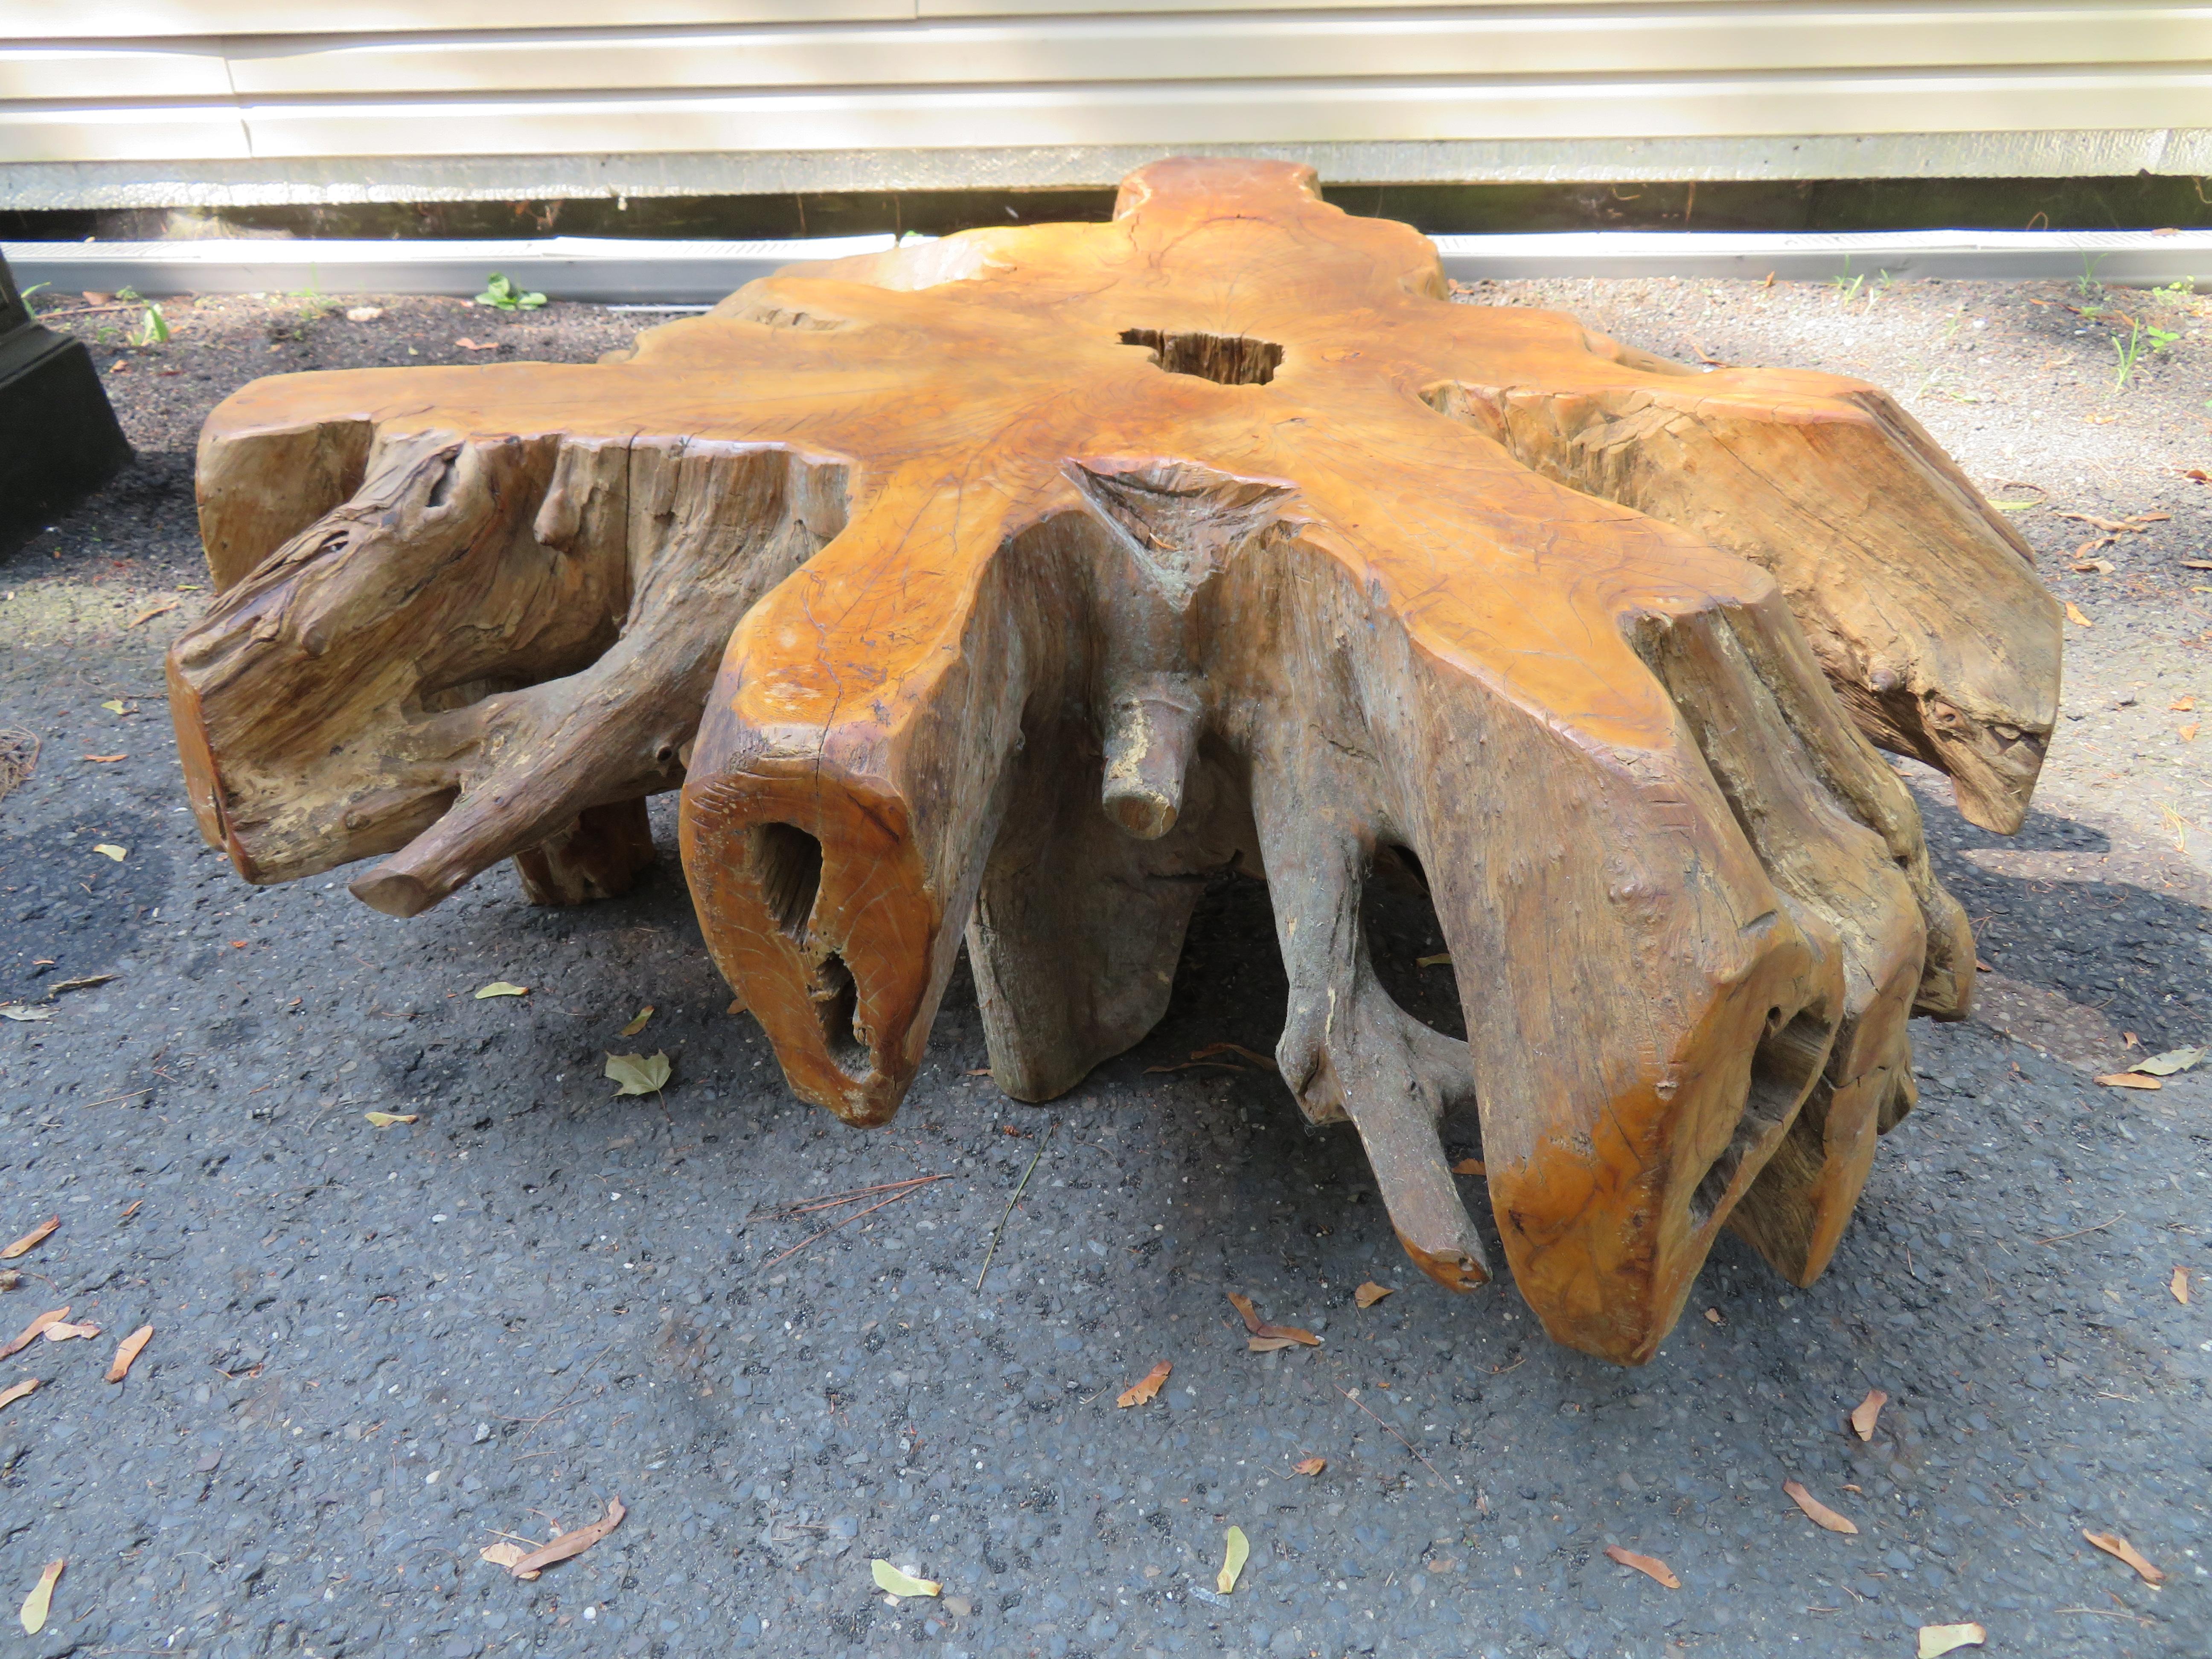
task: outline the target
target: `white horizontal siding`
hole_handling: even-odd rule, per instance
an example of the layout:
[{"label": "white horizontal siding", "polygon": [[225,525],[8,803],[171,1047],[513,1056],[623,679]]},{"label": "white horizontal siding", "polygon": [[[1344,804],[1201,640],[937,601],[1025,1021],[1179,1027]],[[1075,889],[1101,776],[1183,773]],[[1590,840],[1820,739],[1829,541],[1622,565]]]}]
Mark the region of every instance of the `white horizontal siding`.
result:
[{"label": "white horizontal siding", "polygon": [[617,21],[634,26],[775,22],[804,23],[856,19],[909,20],[915,15],[913,0],[334,0],[303,4],[293,0],[4,0],[0,20],[9,39],[52,40],[229,37],[260,34],[399,33],[504,28],[526,20],[530,27],[592,27]]},{"label": "white horizontal siding", "polygon": [[1373,7],[1097,4],[1075,15],[1025,0],[920,0],[945,18],[917,19],[915,0],[339,0],[313,11],[258,0],[0,0],[12,37],[0,40],[0,163],[809,152],[962,151],[1150,146],[1454,143],[2212,129],[2212,0],[2030,3],[2027,0],[1698,0]]},{"label": "white horizontal siding", "polygon": [[257,156],[489,153],[882,149],[933,146],[1074,146],[1150,142],[1170,145],[1429,139],[1641,137],[1899,131],[1976,131],[2047,125],[2056,112],[2086,126],[2179,125],[2203,119],[2212,107],[2212,70],[2172,71],[1765,77],[1753,81],[1592,82],[1479,86],[1418,83],[1223,82],[927,90],[885,88],[733,95],[439,100],[405,104],[246,105],[241,112]]},{"label": "white horizontal siding", "polygon": [[1199,79],[1280,80],[1453,76],[1489,82],[1520,76],[1741,73],[1828,70],[2212,63],[2212,5],[2184,10],[2138,7],[2021,8],[1964,16],[1936,9],[1869,15],[1865,9],[1830,5],[1749,14],[1705,8],[1644,17],[1628,29],[1616,15],[1565,13],[1489,16],[1098,18],[721,32],[662,30],[336,41],[307,39],[240,43],[228,51],[234,88],[245,97],[386,93],[804,88],[865,85],[1048,84]]}]

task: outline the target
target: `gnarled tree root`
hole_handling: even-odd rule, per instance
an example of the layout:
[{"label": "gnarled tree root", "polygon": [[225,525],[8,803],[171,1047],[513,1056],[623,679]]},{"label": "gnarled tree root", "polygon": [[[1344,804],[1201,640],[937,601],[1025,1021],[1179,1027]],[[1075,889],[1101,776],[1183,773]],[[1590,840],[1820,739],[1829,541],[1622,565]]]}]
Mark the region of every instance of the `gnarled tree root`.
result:
[{"label": "gnarled tree root", "polygon": [[[1495,1270],[1441,1149],[1443,1114],[1476,1108],[1503,1265],[1556,1339],[1628,1364],[1656,1352],[1723,1225],[1801,1284],[1828,1265],[1884,1131],[1911,1104],[1907,1018],[1967,1012],[1974,957],[1963,914],[1931,878],[1914,803],[1869,739],[1948,770],[1977,823],[2017,824],[2056,712],[2057,617],[2013,535],[1895,404],[1856,381],[1778,370],[1695,374],[1537,312],[1448,305],[1432,249],[1407,228],[1326,208],[1300,168],[1171,161],[1133,174],[1113,224],[997,230],[780,274],[599,365],[370,371],[258,381],[218,410],[202,443],[203,530],[223,596],[172,653],[173,701],[198,822],[255,881],[376,859],[352,889],[380,909],[412,915],[507,857],[541,902],[617,893],[653,856],[643,798],[680,784],[682,855],[708,946],[801,1093],[856,1125],[886,1121],[908,1088],[963,940],[972,957],[995,1079],[1018,1098],[1051,1099],[1160,1019],[1199,887],[1230,867],[1267,880],[1291,993],[1276,1062],[1306,1117],[1357,1133],[1407,1253],[1443,1285],[1468,1290]],[[1390,999],[1360,917],[1378,865],[1420,870],[1462,988],[1465,1041],[1429,1029]]]}]

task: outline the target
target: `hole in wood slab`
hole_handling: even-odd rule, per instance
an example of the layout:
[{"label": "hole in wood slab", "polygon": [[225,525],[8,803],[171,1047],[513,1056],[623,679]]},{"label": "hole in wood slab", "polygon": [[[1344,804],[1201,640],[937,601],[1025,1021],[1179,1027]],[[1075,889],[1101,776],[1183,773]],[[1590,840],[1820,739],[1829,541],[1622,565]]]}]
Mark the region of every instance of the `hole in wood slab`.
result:
[{"label": "hole in wood slab", "polygon": [[1465,1039],[1465,1019],[1452,963],[1437,959],[1448,954],[1426,874],[1417,854],[1408,848],[1382,842],[1376,846],[1360,899],[1361,919],[1376,978],[1400,1010],[1446,1036]]},{"label": "hole in wood slab", "polygon": [[750,857],[754,878],[767,906],[781,930],[795,942],[803,943],[820,884],[823,854],[820,842],[805,830],[784,823],[769,823],[756,826],[751,832]]},{"label": "hole in wood slab", "polygon": [[1832,1023],[1820,1010],[1807,1009],[1784,1023],[1779,1007],[1770,1011],[1767,1033],[1754,1053],[1749,1092],[1743,1114],[1729,1144],[1699,1182],[1690,1203],[1692,1226],[1702,1227],[1724,1198],[1745,1157],[1788,1119],[1826,1059],[1832,1038]]},{"label": "hole in wood slab", "polygon": [[1222,336],[1203,333],[1164,333],[1154,330],[1131,329],[1121,331],[1121,343],[1148,348],[1156,363],[1167,372],[1203,378],[1224,385],[1264,385],[1270,382],[1283,359],[1284,348],[1276,343],[1239,336]]},{"label": "hole in wood slab", "polygon": [[811,993],[821,1025],[825,1048],[839,1068],[855,1079],[866,1077],[872,1067],[870,1047],[857,1024],[858,997],[857,984],[849,969],[838,954],[832,952],[823,960]]}]

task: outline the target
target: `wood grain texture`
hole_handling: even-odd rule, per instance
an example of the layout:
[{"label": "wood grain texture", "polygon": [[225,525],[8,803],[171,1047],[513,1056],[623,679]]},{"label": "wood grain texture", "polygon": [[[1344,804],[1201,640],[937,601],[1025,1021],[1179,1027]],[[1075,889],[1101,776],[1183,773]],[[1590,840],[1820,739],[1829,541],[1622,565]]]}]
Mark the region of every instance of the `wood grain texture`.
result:
[{"label": "wood grain texture", "polygon": [[[173,700],[198,821],[251,878],[276,880],[382,855],[353,890],[378,908],[412,915],[501,858],[520,856],[543,897],[580,897],[635,867],[636,801],[680,784],[682,855],[708,948],[803,1095],[857,1125],[886,1121],[909,1085],[964,938],[1000,1085],[1027,1100],[1057,1096],[1159,1019],[1199,884],[1231,867],[1268,881],[1290,996],[1276,1062],[1307,1117],[1357,1132],[1405,1248],[1439,1282],[1466,1289],[1492,1269],[1440,1147],[1443,1114],[1474,1104],[1497,1232],[1517,1285],[1557,1340],[1629,1364],[1656,1352],[1720,1227],[1732,1224],[1798,1283],[1826,1267],[1885,1129],[1911,1103],[1907,1017],[1967,1012],[1974,957],[1963,913],[1930,876],[1914,803],[1869,739],[1944,768],[1977,822],[2016,824],[2056,715],[2059,617],[2017,541],[1908,416],[1864,383],[1795,371],[1698,372],[1621,347],[1555,313],[1449,305],[1432,247],[1409,228],[1323,206],[1308,170],[1279,163],[1170,161],[1131,176],[1113,222],[986,231],[781,272],[592,368],[526,365],[313,374],[255,382],[217,410],[202,442],[202,524],[223,597],[172,652]],[[1425,884],[1465,989],[1465,1042],[1413,1019],[1377,978],[1361,906],[1379,866]]]}]

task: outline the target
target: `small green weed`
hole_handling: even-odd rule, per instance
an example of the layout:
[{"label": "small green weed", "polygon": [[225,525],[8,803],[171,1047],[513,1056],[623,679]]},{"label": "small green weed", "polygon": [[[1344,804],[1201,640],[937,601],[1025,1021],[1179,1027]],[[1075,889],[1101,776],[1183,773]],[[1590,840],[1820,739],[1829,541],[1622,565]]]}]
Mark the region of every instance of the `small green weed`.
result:
[{"label": "small green weed", "polygon": [[146,347],[166,343],[172,337],[172,330],[157,305],[149,303],[137,327],[129,337],[129,343],[137,347]]},{"label": "small green weed", "polygon": [[547,296],[541,293],[520,291],[507,276],[495,271],[489,276],[486,290],[474,296],[477,304],[492,307],[508,312],[533,310],[547,304]]},{"label": "small green weed", "polygon": [[2116,393],[2124,388],[2145,352],[2163,352],[2180,336],[2178,331],[2161,329],[2154,325],[2147,325],[2130,319],[2130,332],[2124,342],[2116,334],[2112,341],[2117,357],[2116,374],[2113,388]]}]

